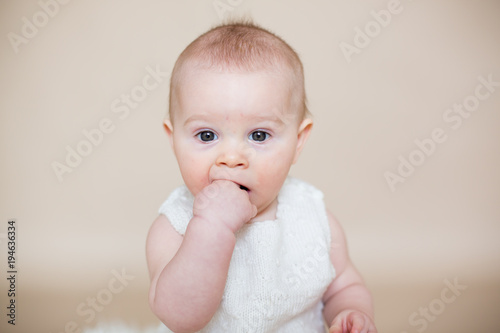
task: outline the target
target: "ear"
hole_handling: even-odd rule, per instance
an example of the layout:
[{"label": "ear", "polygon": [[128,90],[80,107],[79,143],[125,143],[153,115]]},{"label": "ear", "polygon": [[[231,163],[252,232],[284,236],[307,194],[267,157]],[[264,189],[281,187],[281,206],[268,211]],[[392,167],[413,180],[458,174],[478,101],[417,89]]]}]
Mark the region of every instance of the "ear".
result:
[{"label": "ear", "polygon": [[309,118],[305,118],[300,124],[298,129],[297,138],[297,143],[296,150],[293,162],[293,164],[295,164],[310,134],[311,130],[313,126],[313,121]]},{"label": "ear", "polygon": [[173,150],[173,126],[170,120],[169,119],[165,119],[163,124],[169,140],[170,144]]}]

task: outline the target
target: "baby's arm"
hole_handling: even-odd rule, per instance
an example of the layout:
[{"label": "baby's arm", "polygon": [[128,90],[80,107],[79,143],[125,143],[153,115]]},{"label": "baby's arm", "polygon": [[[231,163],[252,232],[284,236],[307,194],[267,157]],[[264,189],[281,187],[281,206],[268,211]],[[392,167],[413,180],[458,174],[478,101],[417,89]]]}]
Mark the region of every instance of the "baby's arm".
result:
[{"label": "baby's arm", "polygon": [[347,249],[344,233],[340,225],[332,214],[328,211],[328,215],[332,237],[330,254],[332,263],[336,271],[336,277],[328,288],[323,297],[324,307],[323,314],[330,328],[329,333],[376,333],[377,331],[374,324],[372,303],[371,296],[360,275],[350,260]]},{"label": "baby's arm", "polygon": [[213,316],[221,300],[224,289],[230,261],[235,245],[235,233],[241,226],[255,215],[256,209],[249,201],[248,194],[230,181],[216,181],[200,192],[195,199],[194,208],[194,216],[189,223],[184,236],[179,235],[163,215],[157,218],[150,230],[147,242],[147,257],[151,280],[149,299],[152,310],[169,328],[177,333],[195,332],[203,328]]}]

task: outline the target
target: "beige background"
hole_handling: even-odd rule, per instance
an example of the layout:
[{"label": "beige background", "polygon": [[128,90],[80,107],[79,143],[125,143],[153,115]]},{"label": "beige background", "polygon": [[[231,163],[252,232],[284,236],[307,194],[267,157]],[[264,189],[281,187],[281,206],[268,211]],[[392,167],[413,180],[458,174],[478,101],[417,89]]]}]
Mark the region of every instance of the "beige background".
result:
[{"label": "beige background", "polygon": [[[392,1],[306,1],[220,0],[232,9],[223,14],[247,15],[287,40],[300,54],[305,66],[309,106],[315,118],[315,129],[298,164],[292,170],[293,175],[309,181],[324,191],[328,207],[337,215],[347,233],[351,255],[374,294],[378,328],[382,333],[445,332],[498,332],[500,304],[500,112],[500,86],[455,130],[442,119],[447,109],[473,95],[480,75],[500,82],[500,1],[400,1],[401,11],[348,63],[339,46],[342,41],[353,45],[356,29],[375,22],[370,12],[386,8]],[[65,325],[73,321],[78,328],[117,318],[138,325],[154,324],[157,320],[150,314],[146,299],[148,281],[144,250],[145,236],[161,202],[182,180],[162,127],[168,95],[168,77],[123,119],[111,110],[113,101],[141,86],[148,67],[170,73],[177,56],[190,41],[221,20],[212,0],[188,1],[70,1],[44,23],[38,1],[2,1],[0,7],[0,133],[1,137],[0,190],[1,332],[65,332]],[[448,138],[392,192],[384,177],[385,172],[397,172],[399,154],[407,158],[417,148],[413,140],[429,138],[435,128],[441,128]],[[71,173],[64,173],[60,182],[51,166],[53,162],[65,163],[67,145],[75,149],[85,137],[81,131],[94,129],[107,117],[114,128]],[[17,326],[7,325],[6,235],[9,218],[17,219]],[[17,54],[8,37],[11,32],[22,36],[23,17],[32,22],[34,15],[40,25],[38,32],[19,45]],[[447,279],[468,287],[448,305],[439,300]],[[112,295],[107,289],[117,270],[134,277],[122,291]],[[413,313],[430,306],[435,318],[411,325],[409,319]],[[98,296],[104,302],[94,318],[76,311],[90,308],[85,304]]]}]

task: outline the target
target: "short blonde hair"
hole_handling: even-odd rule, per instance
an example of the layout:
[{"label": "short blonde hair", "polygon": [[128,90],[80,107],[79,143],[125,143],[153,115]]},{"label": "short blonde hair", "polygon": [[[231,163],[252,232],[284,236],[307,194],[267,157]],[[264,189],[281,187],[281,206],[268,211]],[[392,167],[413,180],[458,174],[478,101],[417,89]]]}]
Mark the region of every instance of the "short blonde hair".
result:
[{"label": "short blonde hair", "polygon": [[291,105],[296,105],[299,109],[300,115],[302,119],[309,115],[306,99],[303,65],[298,55],[284,40],[265,29],[249,21],[240,21],[220,25],[201,35],[185,48],[178,58],[173,69],[170,82],[169,116],[172,121],[172,103],[175,90],[181,84],[183,69],[192,66],[199,69],[214,70],[240,70],[250,72],[262,70],[274,71],[290,77],[292,101]]}]

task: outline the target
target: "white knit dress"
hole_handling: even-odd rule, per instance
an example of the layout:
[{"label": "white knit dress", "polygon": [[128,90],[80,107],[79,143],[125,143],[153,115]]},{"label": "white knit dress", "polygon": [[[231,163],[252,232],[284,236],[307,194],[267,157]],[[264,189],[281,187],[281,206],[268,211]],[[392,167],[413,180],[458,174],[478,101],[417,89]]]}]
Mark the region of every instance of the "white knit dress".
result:
[{"label": "white knit dress", "polygon": [[[277,220],[257,222],[244,225],[236,234],[236,244],[231,260],[226,284],[221,303],[213,318],[200,333],[257,333],[272,332],[303,333],[325,333],[322,311],[323,305],[321,299],[326,289],[336,274],[329,258],[330,240],[330,231],[322,194],[319,190],[300,180],[288,177],[278,195]],[[167,217],[176,231],[183,235],[191,218],[194,198],[186,186],[175,189],[158,211]],[[162,332],[172,332],[164,326]]]}]

